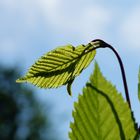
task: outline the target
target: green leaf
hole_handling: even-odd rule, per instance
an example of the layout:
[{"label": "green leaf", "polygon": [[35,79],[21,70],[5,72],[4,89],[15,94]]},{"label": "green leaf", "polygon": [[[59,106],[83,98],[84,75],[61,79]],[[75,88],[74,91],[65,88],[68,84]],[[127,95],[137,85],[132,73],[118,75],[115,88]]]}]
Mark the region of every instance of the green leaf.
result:
[{"label": "green leaf", "polygon": [[138,98],[140,102],[140,68],[139,68],[138,81]]},{"label": "green leaf", "polygon": [[73,112],[74,122],[70,124],[71,131],[69,134],[70,139],[73,140],[132,140],[136,139],[136,133],[137,135],[136,127],[137,127],[134,121],[133,116],[130,109],[129,108],[128,103],[125,102],[121,95],[112,84],[105,79],[100,71],[99,67],[98,66],[96,62],[95,67],[94,74],[90,76],[90,81],[83,90],[83,94],[78,96],[80,97],[79,98],[78,103],[74,103],[74,110]]},{"label": "green leaf", "polygon": [[[68,87],[69,91],[69,95],[70,93],[71,81],[82,72],[82,70],[86,68],[88,66],[95,56],[96,52],[95,50],[89,51],[93,48],[93,44],[89,43],[88,45],[80,45],[76,47],[76,48],[71,45],[69,45],[57,48],[54,50],[49,52],[43,56],[33,65],[32,65],[27,74],[23,77],[17,80],[16,82],[28,82],[33,84],[41,88],[55,88],[60,86],[65,85],[69,83]],[[87,52],[88,50],[88,54]]]}]

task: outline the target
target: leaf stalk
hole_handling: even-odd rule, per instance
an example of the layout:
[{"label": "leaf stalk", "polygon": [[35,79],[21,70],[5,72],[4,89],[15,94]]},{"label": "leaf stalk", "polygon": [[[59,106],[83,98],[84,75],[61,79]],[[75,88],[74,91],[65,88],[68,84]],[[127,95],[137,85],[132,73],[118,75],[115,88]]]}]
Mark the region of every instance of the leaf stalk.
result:
[{"label": "leaf stalk", "polygon": [[[119,54],[115,49],[116,48],[114,48],[109,44],[108,44],[105,42],[99,39],[95,39],[97,40],[94,40],[90,43],[94,45],[93,46],[95,45],[95,47],[86,52],[84,53],[86,53],[90,52],[99,48],[107,48],[111,49],[117,58],[117,59],[119,63],[120,68],[122,77],[124,87],[126,99],[128,103],[130,110],[131,108],[131,104],[129,94],[127,83],[125,71],[122,60]],[[99,46],[96,46],[95,43],[96,42],[100,43],[99,44]]]}]

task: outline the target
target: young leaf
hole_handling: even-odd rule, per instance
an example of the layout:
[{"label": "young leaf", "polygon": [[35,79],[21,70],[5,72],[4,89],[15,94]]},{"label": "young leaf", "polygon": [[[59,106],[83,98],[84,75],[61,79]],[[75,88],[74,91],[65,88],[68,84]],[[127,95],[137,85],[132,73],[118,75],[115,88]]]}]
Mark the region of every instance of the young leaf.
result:
[{"label": "young leaf", "polygon": [[131,111],[129,108],[128,103],[125,102],[121,95],[112,84],[105,79],[101,73],[99,68],[97,64],[95,64],[95,67],[94,74],[91,76],[90,81],[83,90],[83,94],[78,96],[80,97],[79,98],[78,103],[75,103],[74,108],[75,108],[73,112],[74,121],[75,122],[70,124],[71,130],[69,134],[70,139],[73,140],[133,140],[135,139],[137,134],[136,127]]},{"label": "young leaf", "polygon": [[87,50],[88,52],[92,47],[93,49],[93,44],[88,43],[90,44],[86,45],[80,45],[76,47],[76,48],[71,45],[69,45],[57,48],[54,50],[50,52],[49,52],[43,56],[33,65],[32,65],[27,74],[23,77],[17,80],[16,82],[28,82],[33,84],[41,88],[54,88],[59,87],[59,86],[68,84],[69,95],[71,89],[70,89],[72,82],[71,80],[73,79],[81,73],[83,69],[84,69],[88,66],[95,56],[96,52],[95,50],[90,51],[91,52],[86,53]]},{"label": "young leaf", "polygon": [[138,98],[140,102],[140,68],[139,68],[138,81]]}]

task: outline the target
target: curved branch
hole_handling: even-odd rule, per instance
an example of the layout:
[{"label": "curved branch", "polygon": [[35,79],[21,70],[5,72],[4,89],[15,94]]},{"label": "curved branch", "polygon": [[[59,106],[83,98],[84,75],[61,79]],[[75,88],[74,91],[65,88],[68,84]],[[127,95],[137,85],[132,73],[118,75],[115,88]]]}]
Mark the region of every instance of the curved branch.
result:
[{"label": "curved branch", "polygon": [[131,108],[131,104],[129,94],[127,83],[125,72],[123,64],[121,58],[118,53],[112,46],[101,40],[98,39],[94,40],[91,42],[93,43],[97,41],[99,41],[100,45],[100,46],[95,47],[84,53],[87,53],[93,50],[95,50],[99,48],[107,48],[111,49],[114,53],[118,60],[121,71],[123,83],[125,92],[126,99],[128,103],[130,110]]},{"label": "curved branch", "polygon": [[109,48],[113,51],[117,58],[120,66],[122,77],[125,91],[126,97],[126,99],[129,105],[129,106],[131,110],[131,106],[129,94],[127,83],[126,76],[123,64],[121,58],[115,49],[110,45],[107,47]]}]

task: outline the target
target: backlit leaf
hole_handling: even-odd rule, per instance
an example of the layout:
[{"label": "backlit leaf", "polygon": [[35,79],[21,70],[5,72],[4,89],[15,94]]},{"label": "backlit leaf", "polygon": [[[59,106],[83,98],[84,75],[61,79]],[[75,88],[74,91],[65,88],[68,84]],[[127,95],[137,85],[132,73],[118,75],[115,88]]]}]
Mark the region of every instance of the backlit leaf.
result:
[{"label": "backlit leaf", "polygon": [[70,94],[71,81],[82,72],[82,70],[86,68],[88,66],[95,56],[96,53],[95,50],[93,50],[87,53],[86,52],[93,48],[93,45],[89,43],[88,45],[80,45],[76,47],[76,48],[71,45],[69,45],[57,48],[54,50],[49,52],[43,56],[33,65],[32,65],[27,74],[23,77],[17,80],[17,82],[28,82],[33,84],[41,88],[55,88],[64,85],[68,84],[69,94]]},{"label": "backlit leaf", "polygon": [[79,98],[78,103],[74,103],[74,110],[73,112],[74,122],[70,124],[71,131],[69,134],[70,139],[73,140],[135,140],[137,135],[136,127],[137,127],[134,121],[134,119],[130,109],[129,108],[128,103],[125,102],[121,95],[112,84],[105,79],[100,71],[100,70],[97,64],[95,64],[95,68],[94,73],[95,74],[91,75],[90,81],[83,90],[83,94],[78,96],[80,97]]}]

